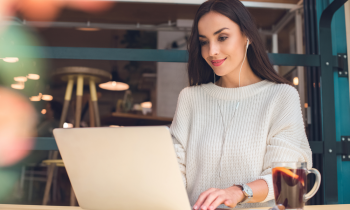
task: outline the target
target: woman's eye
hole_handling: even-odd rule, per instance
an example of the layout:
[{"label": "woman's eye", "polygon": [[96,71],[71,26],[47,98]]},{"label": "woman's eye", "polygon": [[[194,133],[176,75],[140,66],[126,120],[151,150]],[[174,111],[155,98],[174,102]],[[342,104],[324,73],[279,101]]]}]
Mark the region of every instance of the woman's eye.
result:
[{"label": "woman's eye", "polygon": [[199,41],[201,46],[205,45],[206,43],[207,45],[207,41]]},{"label": "woman's eye", "polygon": [[224,41],[229,37],[219,37],[219,41]]}]

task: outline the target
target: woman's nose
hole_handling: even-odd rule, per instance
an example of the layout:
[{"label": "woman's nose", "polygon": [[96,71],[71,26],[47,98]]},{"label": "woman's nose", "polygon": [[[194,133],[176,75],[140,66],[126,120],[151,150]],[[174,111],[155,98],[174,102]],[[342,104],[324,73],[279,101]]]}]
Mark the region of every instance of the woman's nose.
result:
[{"label": "woman's nose", "polygon": [[215,44],[210,44],[209,49],[209,56],[214,56],[219,54],[219,46],[218,46]]}]

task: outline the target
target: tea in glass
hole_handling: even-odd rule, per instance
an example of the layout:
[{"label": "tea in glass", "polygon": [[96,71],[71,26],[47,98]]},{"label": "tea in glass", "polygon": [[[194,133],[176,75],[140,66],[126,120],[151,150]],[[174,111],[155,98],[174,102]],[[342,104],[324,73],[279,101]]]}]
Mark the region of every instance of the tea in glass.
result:
[{"label": "tea in glass", "polygon": [[[305,202],[313,196],[317,191],[319,187],[321,178],[320,174],[316,169],[312,169],[308,170],[306,166],[306,162],[282,162],[278,163],[273,163],[273,167],[272,171],[274,192],[275,196],[275,201],[276,205],[282,204],[286,209],[294,209],[296,210],[303,209]],[[316,176],[316,181],[311,191],[307,195],[307,174],[314,173]]]}]

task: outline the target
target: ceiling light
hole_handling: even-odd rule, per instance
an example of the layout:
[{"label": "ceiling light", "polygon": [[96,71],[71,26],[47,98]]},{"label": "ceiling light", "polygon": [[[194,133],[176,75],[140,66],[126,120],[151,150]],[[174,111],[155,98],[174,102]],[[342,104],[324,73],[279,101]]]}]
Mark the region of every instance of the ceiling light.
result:
[{"label": "ceiling light", "polygon": [[152,103],[150,101],[146,101],[146,102],[141,103],[142,111],[143,115],[147,115],[148,113],[152,113]]},{"label": "ceiling light", "polygon": [[79,27],[81,28],[76,28],[77,30],[84,31],[90,31],[88,32],[93,31],[99,31],[102,29],[98,28],[94,28],[84,27]]},{"label": "ceiling light", "polygon": [[20,60],[16,57],[7,57],[3,58],[0,58],[4,61],[10,63],[14,63],[19,61]]},{"label": "ceiling light", "polygon": [[36,74],[29,74],[28,73],[27,78],[32,80],[36,80],[40,79],[40,75]]},{"label": "ceiling light", "polygon": [[293,83],[295,86],[299,85],[299,81],[298,77],[294,77],[293,82]]},{"label": "ceiling light", "polygon": [[108,82],[100,84],[99,85],[100,88],[113,91],[122,91],[127,90],[129,89],[129,85],[123,82],[122,81],[119,77],[118,71],[117,70],[115,66],[114,69],[112,71],[112,80]]},{"label": "ceiling light", "polygon": [[21,76],[17,77],[14,77],[14,81],[19,82],[26,82],[27,81],[27,77]]},{"label": "ceiling light", "polygon": [[45,110],[47,109],[42,109],[41,113],[44,115],[44,113],[45,115],[47,111]]},{"label": "ceiling light", "polygon": [[113,91],[122,91],[127,90],[129,89],[129,85],[124,83],[112,81],[110,81],[105,83],[99,84],[99,86],[100,88]]},{"label": "ceiling light", "polygon": [[38,96],[34,96],[30,97],[30,100],[33,101],[40,101],[42,96],[42,92],[41,94],[40,92]]},{"label": "ceiling light", "polygon": [[148,101],[149,102],[145,102],[141,103],[141,107],[144,108],[152,108],[152,103]]},{"label": "ceiling light", "polygon": [[30,101],[39,101],[42,99],[38,96],[32,96],[31,98],[30,96]]},{"label": "ceiling light", "polygon": [[42,98],[41,99],[45,101],[52,101],[53,100],[53,96],[49,95],[42,95]]},{"label": "ceiling light", "polygon": [[73,124],[65,122],[64,121],[63,128],[73,128]]},{"label": "ceiling light", "polygon": [[20,90],[24,89],[25,85],[24,87],[24,83],[19,83],[15,84],[11,84],[11,88],[15,89],[19,89]]}]

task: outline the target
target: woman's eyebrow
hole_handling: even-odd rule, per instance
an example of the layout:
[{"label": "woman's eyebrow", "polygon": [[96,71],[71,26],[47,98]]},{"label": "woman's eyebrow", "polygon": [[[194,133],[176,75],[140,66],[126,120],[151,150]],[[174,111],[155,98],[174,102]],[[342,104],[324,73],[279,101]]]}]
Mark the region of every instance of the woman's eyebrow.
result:
[{"label": "woman's eyebrow", "polygon": [[[225,27],[224,28],[217,30],[219,31],[214,32],[213,36],[214,35],[215,35],[221,32],[226,29],[230,29]],[[200,35],[199,33],[199,37],[207,38],[203,35]]]}]

